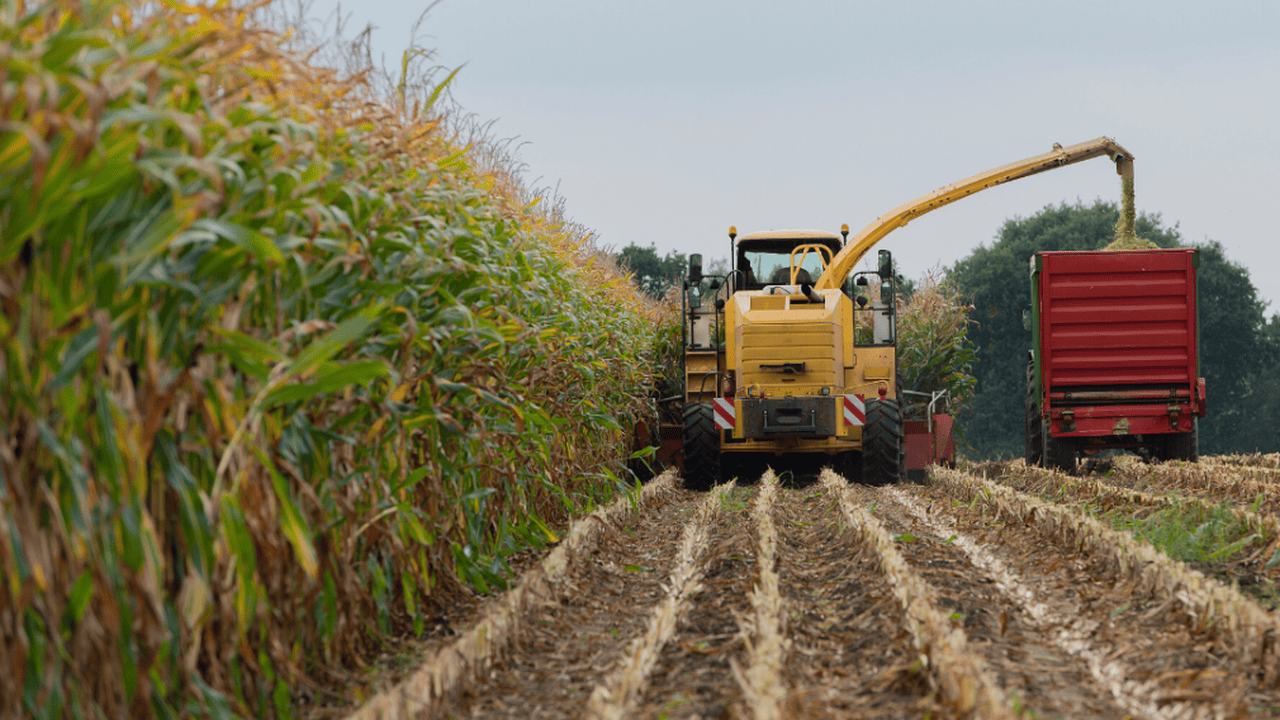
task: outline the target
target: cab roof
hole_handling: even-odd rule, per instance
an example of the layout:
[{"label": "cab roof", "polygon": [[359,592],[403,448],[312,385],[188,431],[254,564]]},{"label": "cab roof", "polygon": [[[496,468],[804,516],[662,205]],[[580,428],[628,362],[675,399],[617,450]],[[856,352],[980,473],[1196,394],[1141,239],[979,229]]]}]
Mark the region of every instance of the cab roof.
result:
[{"label": "cab roof", "polygon": [[825,231],[798,229],[784,229],[778,230],[760,231],[738,236],[737,242],[756,240],[834,240],[839,243],[842,239],[839,235]]},{"label": "cab roof", "polygon": [[774,230],[750,233],[737,238],[736,244],[739,251],[786,253],[798,245],[811,244],[819,244],[830,248],[833,253],[839,252],[843,245],[842,237],[829,232],[814,230]]}]

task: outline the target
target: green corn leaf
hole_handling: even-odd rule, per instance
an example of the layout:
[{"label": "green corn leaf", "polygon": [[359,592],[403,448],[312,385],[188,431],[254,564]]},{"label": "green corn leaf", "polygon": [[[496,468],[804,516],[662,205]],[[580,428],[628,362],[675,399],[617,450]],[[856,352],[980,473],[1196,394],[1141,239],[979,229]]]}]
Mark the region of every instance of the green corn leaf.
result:
[{"label": "green corn leaf", "polygon": [[261,402],[261,407],[265,409],[287,403],[305,400],[320,394],[340,391],[351,385],[364,386],[374,379],[388,375],[390,371],[385,363],[378,361],[363,361],[342,365],[322,365],[318,377],[314,381],[281,387],[268,394]]},{"label": "green corn leaf", "polygon": [[54,391],[66,385],[80,370],[85,360],[98,349],[97,328],[91,326],[80,332],[68,343],[62,364],[57,373],[48,386],[47,391]]},{"label": "green corn leaf", "polygon": [[243,581],[247,579],[251,580],[256,569],[256,552],[253,540],[247,528],[243,514],[236,499],[229,494],[225,494],[220,498],[222,511],[220,515],[224,533],[231,551],[236,557],[238,571]]},{"label": "green corn leaf", "polygon": [[399,518],[401,523],[407,528],[409,536],[419,544],[430,547],[434,542],[434,535],[426,529],[406,504],[399,504],[400,511]]},{"label": "green corn leaf", "polygon": [[284,260],[283,252],[267,237],[259,231],[232,222],[207,218],[199,220],[192,224],[193,228],[209,231],[236,244],[258,257],[278,264]]},{"label": "green corn leaf", "polygon": [[428,471],[428,467],[421,467],[410,472],[404,481],[391,488],[393,496],[403,490],[411,488],[427,476]]},{"label": "green corn leaf", "polygon": [[262,449],[251,445],[252,450],[272,478],[273,487],[281,508],[280,517],[281,529],[293,547],[298,560],[306,574],[314,580],[318,579],[319,571],[317,554],[311,538],[312,533],[293,500],[286,479],[275,469],[274,464]]},{"label": "green corn leaf", "polygon": [[308,345],[293,361],[287,374],[291,376],[303,373],[330,359],[348,343],[357,339],[378,320],[385,309],[385,303],[379,303],[362,308],[357,314],[346,320],[317,340]]},{"label": "green corn leaf", "polygon": [[75,622],[79,622],[83,617],[94,590],[94,583],[91,571],[85,569],[75,583],[68,598],[68,609],[70,616]]}]

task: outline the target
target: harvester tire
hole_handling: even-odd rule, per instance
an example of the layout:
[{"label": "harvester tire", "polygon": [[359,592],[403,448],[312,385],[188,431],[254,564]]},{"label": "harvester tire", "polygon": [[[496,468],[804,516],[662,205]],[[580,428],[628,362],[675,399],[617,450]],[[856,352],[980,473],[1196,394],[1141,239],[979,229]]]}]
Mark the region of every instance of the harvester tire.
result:
[{"label": "harvester tire", "polygon": [[1076,439],[1071,437],[1060,438],[1052,436],[1046,423],[1041,426],[1044,441],[1043,464],[1046,468],[1053,469],[1068,473],[1074,473],[1076,469]]},{"label": "harvester tire", "polygon": [[1164,436],[1164,460],[1177,460],[1189,462],[1198,462],[1198,424],[1194,419],[1191,433],[1175,433]]},{"label": "harvester tire", "polygon": [[682,474],[685,488],[693,490],[708,490],[719,481],[721,472],[720,432],[715,426],[713,403],[703,402],[685,402],[683,409],[683,469]]},{"label": "harvester tire", "polygon": [[895,484],[901,481],[903,462],[903,421],[897,399],[887,400],[874,399],[866,402],[865,424],[862,433],[863,444],[862,457],[862,482],[868,485],[880,485]]},{"label": "harvester tire", "polygon": [[1039,466],[1043,464],[1044,454],[1044,437],[1038,397],[1036,391],[1033,362],[1029,361],[1027,372],[1027,386],[1025,406],[1025,461],[1028,466]]}]

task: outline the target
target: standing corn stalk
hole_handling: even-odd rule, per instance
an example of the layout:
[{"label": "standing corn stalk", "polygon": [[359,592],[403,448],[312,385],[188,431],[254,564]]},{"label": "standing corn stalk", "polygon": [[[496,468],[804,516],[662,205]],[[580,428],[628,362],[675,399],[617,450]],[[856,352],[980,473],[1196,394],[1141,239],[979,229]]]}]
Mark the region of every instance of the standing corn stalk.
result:
[{"label": "standing corn stalk", "polygon": [[968,337],[970,305],[962,299],[958,291],[931,273],[926,276],[908,299],[902,301],[898,313],[899,351],[899,370],[905,389],[927,393],[950,391],[951,413],[955,414],[967,406],[976,382],[971,370],[976,354],[976,348]]}]

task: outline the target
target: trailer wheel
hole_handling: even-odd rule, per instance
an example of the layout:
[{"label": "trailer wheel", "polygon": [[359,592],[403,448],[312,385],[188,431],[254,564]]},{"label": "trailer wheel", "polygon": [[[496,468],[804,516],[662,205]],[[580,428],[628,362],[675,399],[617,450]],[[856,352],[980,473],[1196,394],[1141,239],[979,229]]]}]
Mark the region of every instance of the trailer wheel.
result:
[{"label": "trailer wheel", "polygon": [[686,402],[683,408],[683,469],[684,487],[693,490],[708,490],[719,480],[721,471],[720,440],[720,431],[715,427],[713,403],[703,402]]},{"label": "trailer wheel", "polygon": [[1193,417],[1193,424],[1191,433],[1174,433],[1165,436],[1163,459],[1168,460],[1179,460],[1189,462],[1198,462],[1198,424]]},{"label": "trailer wheel", "polygon": [[863,428],[862,477],[864,484],[873,485],[894,484],[900,482],[902,476],[903,456],[903,425],[901,413],[897,400],[876,400],[866,401],[865,424]]},{"label": "trailer wheel", "polygon": [[1029,360],[1027,371],[1027,385],[1025,407],[1025,461],[1028,466],[1038,466],[1043,465],[1044,455],[1044,437],[1043,428],[1037,396],[1035,390],[1034,363]]},{"label": "trailer wheel", "polygon": [[1050,469],[1054,469],[1069,473],[1074,473],[1076,469],[1076,439],[1068,437],[1064,438],[1052,437],[1046,422],[1042,425],[1043,445],[1043,465]]}]

